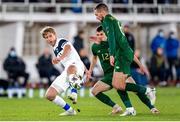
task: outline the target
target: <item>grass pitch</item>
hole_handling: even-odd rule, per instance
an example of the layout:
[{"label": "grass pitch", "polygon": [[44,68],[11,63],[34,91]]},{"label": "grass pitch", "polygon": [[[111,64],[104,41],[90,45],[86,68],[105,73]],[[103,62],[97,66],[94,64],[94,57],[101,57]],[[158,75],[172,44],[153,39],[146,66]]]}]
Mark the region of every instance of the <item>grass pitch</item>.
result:
[{"label": "grass pitch", "polygon": [[[25,98],[19,99],[15,98],[11,99],[5,98],[0,98],[0,119],[1,121],[6,120],[14,120],[27,121],[25,120],[34,121],[40,120],[45,121],[55,121],[53,120],[60,121],[141,121],[139,120],[146,121],[165,121],[163,120],[169,121],[180,120],[180,89],[178,88],[157,88],[157,96],[156,107],[160,110],[160,114],[158,115],[152,115],[149,110],[138,98],[135,94],[131,93],[129,93],[131,101],[137,112],[137,115],[132,117],[121,117],[118,115],[109,115],[107,114],[113,110],[109,107],[100,102],[94,97],[89,97],[88,95],[88,91],[86,91],[86,96],[83,98],[79,98],[78,100],[78,104],[76,105],[71,105],[73,106],[80,109],[82,111],[77,114],[77,116],[71,116],[61,117],[57,115],[62,112],[64,111],[55,105],[44,99],[41,99],[37,97],[37,90],[35,98],[29,99],[31,98]],[[124,107],[117,93],[113,90],[106,92],[113,100],[124,108]],[[69,100],[65,98],[68,103],[72,103]]]}]

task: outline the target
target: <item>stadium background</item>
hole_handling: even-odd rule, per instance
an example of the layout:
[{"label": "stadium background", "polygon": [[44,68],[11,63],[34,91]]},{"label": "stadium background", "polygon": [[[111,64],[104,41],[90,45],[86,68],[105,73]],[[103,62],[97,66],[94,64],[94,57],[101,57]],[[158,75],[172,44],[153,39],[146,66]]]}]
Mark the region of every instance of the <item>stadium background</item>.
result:
[{"label": "stadium background", "polygon": [[[107,3],[111,13],[121,21],[123,25],[129,24],[130,29],[134,36],[136,41],[136,48],[140,49],[142,53],[142,57],[147,61],[149,61],[152,55],[151,51],[150,46],[152,40],[156,35],[159,29],[164,29],[166,37],[170,31],[174,31],[177,38],[180,39],[180,19],[179,15],[180,11],[180,1],[178,0],[113,0],[0,0],[0,79],[7,79],[7,75],[3,68],[3,63],[11,47],[14,46],[19,56],[22,57],[26,64],[27,67],[26,71],[30,73],[29,83],[35,82],[39,82],[39,77],[35,65],[37,63],[38,57],[42,54],[43,50],[47,45],[40,35],[40,31],[44,26],[49,25],[54,27],[57,31],[59,37],[63,37],[67,38],[73,43],[73,37],[76,36],[77,32],[82,29],[85,31],[85,41],[84,39],[86,50],[87,48],[89,59],[92,55],[90,49],[91,44],[88,40],[89,36],[95,34],[95,29],[99,24],[95,17],[93,13],[93,8],[97,3],[102,2]],[[62,70],[61,66],[57,65],[58,69]],[[96,73],[102,72],[99,68]],[[175,78],[176,76],[175,72],[174,74]]]}]

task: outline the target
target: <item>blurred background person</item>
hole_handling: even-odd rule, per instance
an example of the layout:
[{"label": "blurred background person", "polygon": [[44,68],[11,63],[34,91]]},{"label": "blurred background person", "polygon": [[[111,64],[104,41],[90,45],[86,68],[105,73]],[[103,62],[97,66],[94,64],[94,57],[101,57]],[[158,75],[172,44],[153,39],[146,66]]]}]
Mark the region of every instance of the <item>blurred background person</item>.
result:
[{"label": "blurred background person", "polygon": [[[19,55],[18,57],[16,51],[14,47],[13,46],[10,50],[8,55],[3,64],[3,67],[4,69],[7,73],[9,82],[10,82],[10,87],[26,87],[27,82],[29,77],[29,73],[26,72],[26,67],[25,63],[21,57],[20,59]],[[24,80],[21,84],[19,78],[21,78],[21,76]]]},{"label": "blurred background person", "polygon": [[130,28],[128,24],[127,23],[124,27],[124,32],[128,42],[130,46],[133,51],[135,50],[135,39],[133,35],[130,31]]},{"label": "blurred background person", "polygon": [[164,35],[164,31],[161,29],[160,28],[157,34],[153,39],[151,45],[151,50],[153,54],[156,54],[158,48],[161,47],[164,51],[166,43],[166,39]]},{"label": "blurred background person", "polygon": [[176,66],[175,64],[176,70],[176,78],[177,76],[176,81],[176,86],[179,87],[180,87],[180,59],[179,57],[177,61],[176,62]]},{"label": "blurred background person", "polygon": [[158,85],[158,84],[163,86],[167,85],[166,77],[166,73],[165,60],[163,48],[159,47],[159,49],[158,47],[156,53],[152,55],[152,57],[150,61],[150,67],[149,67],[151,75],[151,80],[153,84],[154,85]]},{"label": "blurred background person", "polygon": [[90,62],[88,57],[88,53],[86,49],[85,48],[84,43],[85,35],[83,30],[79,30],[77,35],[74,37],[74,41],[73,45],[76,50],[80,56],[80,57],[82,61],[85,65],[88,70],[90,66]]},{"label": "blurred background person", "polygon": [[[136,82],[136,83],[140,85],[147,86],[149,82],[148,81],[148,75],[147,77],[144,73],[143,75],[138,65],[136,64],[138,63],[133,62],[131,65],[131,74],[133,78]],[[145,67],[147,67],[144,59],[141,57],[141,53],[139,49],[136,49],[135,52],[136,57],[138,58]]]},{"label": "blurred background person", "polygon": [[168,67],[168,72],[170,79],[170,83],[173,83],[174,85],[174,81],[172,80],[174,80],[172,68],[174,67],[176,71],[175,64],[175,63],[178,59],[178,55],[179,41],[176,37],[174,32],[172,30],[169,34],[169,36],[166,43],[166,53],[169,69]]}]

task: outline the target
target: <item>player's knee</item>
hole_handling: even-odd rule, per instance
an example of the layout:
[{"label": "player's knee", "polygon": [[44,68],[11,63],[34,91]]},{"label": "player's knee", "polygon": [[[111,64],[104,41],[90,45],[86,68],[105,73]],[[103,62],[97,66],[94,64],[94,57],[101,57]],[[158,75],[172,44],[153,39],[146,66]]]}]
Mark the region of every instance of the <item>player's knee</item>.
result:
[{"label": "player's knee", "polygon": [[99,92],[99,91],[94,88],[93,88],[91,92],[95,97]]},{"label": "player's knee", "polygon": [[114,87],[117,91],[119,89],[117,85],[118,84],[112,83],[113,89]]},{"label": "player's knee", "polygon": [[74,65],[70,65],[67,70],[67,74],[75,74],[77,69],[76,68]]},{"label": "player's knee", "polygon": [[55,99],[55,95],[52,94],[47,92],[45,95],[45,98],[50,101],[53,101]]}]

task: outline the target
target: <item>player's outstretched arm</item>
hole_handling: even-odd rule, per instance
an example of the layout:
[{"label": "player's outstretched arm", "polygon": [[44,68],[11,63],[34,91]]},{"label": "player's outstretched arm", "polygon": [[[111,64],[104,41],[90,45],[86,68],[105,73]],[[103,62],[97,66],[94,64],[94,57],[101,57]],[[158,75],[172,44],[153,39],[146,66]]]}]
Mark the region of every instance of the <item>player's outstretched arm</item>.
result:
[{"label": "player's outstretched arm", "polygon": [[150,76],[148,69],[142,65],[142,64],[136,56],[134,54],[134,59],[133,59],[138,65],[143,73],[144,73],[148,76]]},{"label": "player's outstretched arm", "polygon": [[110,48],[109,52],[111,56],[115,56],[115,48],[116,50],[115,45],[115,34],[114,33],[115,29],[114,31],[113,19],[112,21],[109,17],[106,21],[106,28],[107,38],[109,46],[109,50]]},{"label": "player's outstretched arm", "polygon": [[68,44],[67,44],[64,46],[64,50],[61,56],[58,57],[58,58],[60,61],[64,59],[64,58],[68,56],[71,50],[71,46]]},{"label": "player's outstretched arm", "polygon": [[93,56],[92,59],[89,70],[86,75],[87,75],[86,81],[87,80],[88,82],[90,78],[93,70],[97,62],[97,56]]}]

